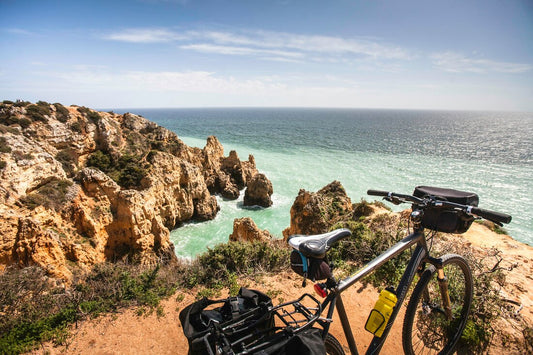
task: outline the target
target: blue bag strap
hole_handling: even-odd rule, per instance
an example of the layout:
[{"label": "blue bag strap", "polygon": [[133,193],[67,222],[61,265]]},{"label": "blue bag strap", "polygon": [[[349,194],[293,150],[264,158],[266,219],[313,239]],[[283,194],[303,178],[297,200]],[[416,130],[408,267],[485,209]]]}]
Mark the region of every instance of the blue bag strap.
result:
[{"label": "blue bag strap", "polygon": [[299,250],[297,250],[302,260],[302,269],[304,278],[302,283],[302,287],[305,287],[306,285],[306,281],[308,274],[308,261],[306,256],[302,254]]}]

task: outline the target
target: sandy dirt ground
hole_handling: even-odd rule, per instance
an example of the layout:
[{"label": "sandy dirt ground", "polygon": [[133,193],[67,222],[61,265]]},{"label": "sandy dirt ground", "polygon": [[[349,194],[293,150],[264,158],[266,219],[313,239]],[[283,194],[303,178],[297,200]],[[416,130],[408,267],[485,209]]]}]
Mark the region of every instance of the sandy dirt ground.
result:
[{"label": "sandy dirt ground", "polygon": [[[164,309],[164,316],[157,316],[155,311],[149,315],[137,315],[137,309],[128,309],[116,314],[107,315],[96,319],[86,321],[73,328],[72,336],[67,347],[52,347],[49,343],[33,353],[65,354],[98,354],[102,355],[119,354],[186,354],[188,349],[187,341],[183,334],[178,316],[180,310],[194,301],[195,290],[188,293],[179,292],[161,303]],[[378,296],[378,290],[370,286],[364,287],[357,284],[342,294],[343,298],[360,352],[366,351],[367,346],[373,336],[364,330],[364,324]],[[312,285],[309,281],[306,288],[302,290],[301,283],[302,279],[298,275],[287,272],[280,275],[259,277],[255,280],[244,280],[241,286],[263,290],[275,295],[273,299],[274,304],[295,299],[305,292],[315,295]],[[382,353],[402,353],[401,346],[401,327],[402,313],[396,322],[384,348]],[[335,314],[331,332],[341,343],[345,347],[345,351],[349,353],[340,322]],[[228,290],[222,290],[220,296],[225,298],[228,294]]]},{"label": "sandy dirt ground", "polygon": [[[46,344],[33,353],[64,354],[187,354],[188,347],[178,317],[179,311],[192,302],[198,290],[191,290],[186,293],[179,292],[163,302],[164,316],[159,316],[155,313],[139,316],[137,309],[127,309],[120,312],[85,321],[72,328],[72,337],[67,346],[57,347]],[[495,234],[481,225],[474,224],[469,232],[461,236],[462,240],[475,247],[490,248],[494,247],[502,251],[503,260],[500,267],[514,267],[507,279],[509,285],[502,293],[502,297],[521,304],[520,315],[533,325],[533,284],[532,280],[533,270],[533,248],[515,241],[509,237]],[[344,301],[360,352],[364,354],[372,336],[364,330],[364,324],[378,296],[378,290],[356,284],[343,294]],[[301,286],[301,277],[289,271],[279,275],[257,277],[253,280],[241,279],[240,286],[258,289],[273,295],[274,304],[284,301],[295,299],[305,291],[314,294],[310,281],[304,291]],[[401,330],[405,303],[383,349],[382,354],[399,354],[403,352],[401,342]],[[341,343],[349,353],[340,322],[335,314],[331,332]],[[488,353],[495,354],[504,353],[517,353],[511,349],[505,349],[498,346],[489,348]],[[228,294],[228,290],[222,290],[219,296],[225,298]],[[511,327],[512,325],[502,323],[501,327]]]}]

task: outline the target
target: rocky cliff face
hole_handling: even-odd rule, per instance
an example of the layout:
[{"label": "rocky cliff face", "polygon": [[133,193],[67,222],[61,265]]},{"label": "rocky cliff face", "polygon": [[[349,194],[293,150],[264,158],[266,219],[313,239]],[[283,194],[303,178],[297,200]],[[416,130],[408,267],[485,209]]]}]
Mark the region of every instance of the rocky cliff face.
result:
[{"label": "rocky cliff face", "polygon": [[209,137],[204,149],[188,147],[172,132],[140,116],[128,113],[121,115],[110,112],[99,112],[83,107],[65,107],[59,104],[16,102],[3,102],[0,106],[0,271],[7,265],[14,264],[25,265],[38,264],[54,276],[68,278],[71,274],[70,265],[89,265],[106,260],[127,259],[144,263],[174,259],[173,246],[169,239],[170,230],[189,220],[203,221],[214,218],[219,208],[214,194],[219,193],[227,197],[236,198],[249,180],[258,173],[253,156],[242,162],[233,150],[226,158],[222,146],[216,137]]}]

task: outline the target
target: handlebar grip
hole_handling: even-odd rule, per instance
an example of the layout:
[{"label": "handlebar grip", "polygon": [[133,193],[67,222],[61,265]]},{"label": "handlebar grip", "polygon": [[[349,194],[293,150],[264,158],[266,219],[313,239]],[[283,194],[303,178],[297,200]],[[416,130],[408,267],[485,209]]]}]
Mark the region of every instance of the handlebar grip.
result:
[{"label": "handlebar grip", "polygon": [[386,191],[376,190],[369,189],[367,192],[368,195],[380,196],[387,197],[389,194],[390,193]]},{"label": "handlebar grip", "polygon": [[506,223],[507,224],[511,222],[512,218],[512,216],[506,214],[488,210],[483,209],[476,207],[472,207],[471,212],[481,217],[494,222]]}]

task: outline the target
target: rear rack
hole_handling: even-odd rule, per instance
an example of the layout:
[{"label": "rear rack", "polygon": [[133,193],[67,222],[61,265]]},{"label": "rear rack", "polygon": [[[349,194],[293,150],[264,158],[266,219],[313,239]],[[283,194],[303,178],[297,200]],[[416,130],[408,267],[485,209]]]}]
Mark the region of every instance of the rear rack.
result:
[{"label": "rear rack", "polygon": [[[297,299],[270,308],[263,318],[257,322],[247,323],[241,319],[222,325],[215,323],[211,324],[210,329],[203,339],[207,349],[211,355],[220,354],[240,355],[251,354],[283,341],[300,332],[312,327],[314,323],[318,320],[322,311],[322,305],[316,298],[311,295],[306,293]],[[272,318],[272,326],[266,329],[257,329],[256,324],[261,321],[264,321],[267,316]]]}]

